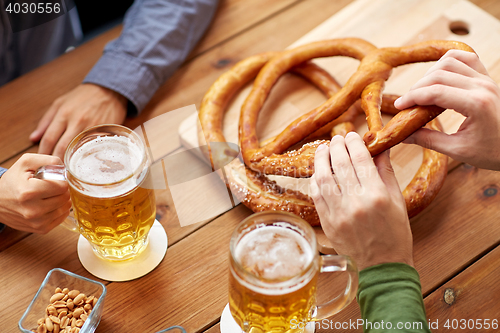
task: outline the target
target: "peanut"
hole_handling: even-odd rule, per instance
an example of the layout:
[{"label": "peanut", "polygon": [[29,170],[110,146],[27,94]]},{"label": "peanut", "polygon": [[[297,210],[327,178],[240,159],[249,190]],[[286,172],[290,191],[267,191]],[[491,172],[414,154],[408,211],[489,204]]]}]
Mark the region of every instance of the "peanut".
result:
[{"label": "peanut", "polygon": [[45,326],[48,331],[52,331],[53,329],[53,324],[51,320],[52,319],[46,318],[45,321]]},{"label": "peanut", "polygon": [[67,287],[63,289],[57,287],[54,294],[50,298],[50,304],[47,306],[44,317],[37,321],[38,327],[34,333],[79,333],[93,308],[97,302],[97,298],[93,296],[88,297],[84,294],[75,289],[70,291]]},{"label": "peanut", "polygon": [[50,320],[54,323],[60,324],[60,319],[58,317],[54,316],[49,316]]},{"label": "peanut", "polygon": [[47,313],[50,315],[57,315],[57,310],[54,306],[50,305],[47,308]]},{"label": "peanut", "polygon": [[43,324],[39,326],[36,332],[37,333],[46,333],[47,331],[45,324]]},{"label": "peanut", "polygon": [[80,316],[84,311],[84,309],[79,307],[79,308],[76,309],[73,313],[73,318],[74,318],[78,319]]},{"label": "peanut", "polygon": [[74,298],[80,294],[81,293],[77,290],[72,290],[68,292],[68,295],[69,297],[74,299]]},{"label": "peanut", "polygon": [[59,301],[61,300],[54,302],[52,305],[56,308],[62,308],[66,307],[66,302],[64,301]]},{"label": "peanut", "polygon": [[85,302],[86,296],[86,295],[82,293],[81,293],[75,297],[73,301],[74,304],[79,305],[83,304],[84,300]]},{"label": "peanut", "polygon": [[66,311],[67,309],[66,310],[59,312],[58,318],[61,319],[62,319],[62,318],[67,316],[68,312]]},{"label": "peanut", "polygon": [[66,317],[65,317],[61,319],[61,325],[59,325],[63,328],[65,328],[70,325],[70,318]]},{"label": "peanut", "polygon": [[66,307],[60,307],[62,308],[57,308],[57,317],[60,313],[65,312],[67,313],[68,312],[68,308]]},{"label": "peanut", "polygon": [[53,303],[60,300],[64,298],[65,294],[61,293],[57,293],[53,295],[50,299],[50,303]]}]

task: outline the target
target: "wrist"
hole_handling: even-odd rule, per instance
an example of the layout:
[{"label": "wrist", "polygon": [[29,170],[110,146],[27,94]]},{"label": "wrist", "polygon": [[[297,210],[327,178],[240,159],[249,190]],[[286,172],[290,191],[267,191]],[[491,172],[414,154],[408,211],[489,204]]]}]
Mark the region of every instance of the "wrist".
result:
[{"label": "wrist", "polygon": [[119,93],[113,90],[106,87],[91,83],[82,83],[82,86],[87,86],[92,87],[100,92],[105,97],[113,99],[126,109],[128,101],[126,97]]}]

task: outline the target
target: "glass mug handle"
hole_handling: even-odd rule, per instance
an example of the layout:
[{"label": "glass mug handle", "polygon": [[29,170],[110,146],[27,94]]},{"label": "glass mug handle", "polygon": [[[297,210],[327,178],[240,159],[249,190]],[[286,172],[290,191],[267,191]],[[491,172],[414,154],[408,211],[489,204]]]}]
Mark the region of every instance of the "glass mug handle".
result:
[{"label": "glass mug handle", "polygon": [[320,257],[320,265],[321,263],[320,273],[336,272],[340,272],[344,271],[348,273],[349,277],[347,285],[344,293],[339,295],[332,300],[324,304],[317,306],[314,318],[311,319],[314,321],[318,321],[334,315],[342,310],[355,298],[358,287],[358,270],[356,264],[350,257],[341,255],[325,255]]},{"label": "glass mug handle", "polygon": [[[66,181],[66,169],[64,165],[48,165],[38,168],[33,177],[38,179],[47,180],[59,180]],[[61,223],[62,226],[71,231],[78,233],[78,223],[74,216],[73,212],[73,208],[70,208],[70,213],[66,219]]]}]

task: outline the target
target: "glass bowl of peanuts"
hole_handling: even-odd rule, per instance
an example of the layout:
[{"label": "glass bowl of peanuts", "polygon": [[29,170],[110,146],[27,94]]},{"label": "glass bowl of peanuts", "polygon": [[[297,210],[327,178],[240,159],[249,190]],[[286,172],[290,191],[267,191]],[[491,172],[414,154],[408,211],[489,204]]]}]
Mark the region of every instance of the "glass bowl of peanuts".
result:
[{"label": "glass bowl of peanuts", "polygon": [[93,333],[97,327],[101,319],[106,293],[106,287],[101,283],[59,268],[55,268],[48,273],[38,291],[20,320],[18,324],[21,331],[28,333],[34,332],[39,333]]}]

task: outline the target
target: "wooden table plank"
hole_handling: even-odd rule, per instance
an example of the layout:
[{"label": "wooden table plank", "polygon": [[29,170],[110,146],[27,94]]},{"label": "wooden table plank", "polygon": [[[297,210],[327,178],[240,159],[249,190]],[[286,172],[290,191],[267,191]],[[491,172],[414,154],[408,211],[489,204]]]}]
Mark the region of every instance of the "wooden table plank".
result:
[{"label": "wooden table plank", "polygon": [[0,253],[0,270],[1,274],[0,293],[6,300],[0,307],[0,315],[2,326],[2,332],[15,332],[17,328],[17,323],[31,301],[47,273],[53,268],[57,267],[66,269],[80,275],[95,279],[92,275],[85,270],[79,261],[76,250],[78,235],[60,227],[58,227],[46,235],[39,235],[33,234]]},{"label": "wooden table plank", "polygon": [[[500,315],[498,298],[500,295],[500,285],[497,280],[500,275],[500,245],[493,249],[493,250],[452,279],[433,292],[425,298],[425,302],[427,315],[433,326],[433,332],[453,332],[459,330],[485,332],[498,332],[500,328]],[[484,325],[484,319],[489,319],[490,329],[480,329],[476,324],[472,324],[469,320],[475,321],[479,318]],[[493,320],[496,320],[497,325],[496,329],[491,326]],[[447,321],[451,328],[445,328]],[[465,326],[461,320],[466,320]],[[465,328],[460,329],[460,325]]]},{"label": "wooden table plank", "polygon": [[[63,268],[77,274],[96,279],[84,269],[79,260],[76,252],[78,235],[61,227],[57,227],[45,235],[32,234],[19,240],[16,244],[4,249],[3,242],[9,242],[10,232],[0,233],[0,248],[4,251],[0,251],[0,276],[0,294],[7,299],[0,306],[0,316],[2,324],[2,333],[4,328],[14,330],[19,319],[47,273],[51,269],[56,267]],[[181,228],[176,221],[167,216],[160,221],[165,228],[169,239],[169,246],[174,247],[177,242],[198,229],[201,225],[193,225]],[[22,277],[23,283],[22,292],[18,292],[16,286],[19,282],[19,277]],[[21,300],[21,304],[15,304]],[[19,234],[14,234],[19,238]]]},{"label": "wooden table plank", "polygon": [[[477,331],[498,332],[500,328],[500,314],[498,306],[498,298],[500,295],[500,285],[497,280],[500,275],[500,245],[493,249],[493,250],[435,291],[425,298],[426,312],[434,332],[453,332],[458,330]],[[486,325],[481,329],[476,321],[478,318],[480,323],[484,325],[485,319],[489,319],[489,329],[485,329]],[[492,325],[493,320],[496,320],[496,330]],[[445,327],[446,324],[452,327]]]},{"label": "wooden table plank", "polygon": [[470,264],[500,241],[500,225],[497,220],[500,215],[500,173],[476,168],[468,165],[461,165],[449,174],[442,191],[428,209],[427,209],[411,221],[414,238],[414,258],[417,269],[421,275],[421,281],[424,294],[442,284]]},{"label": "wooden table plank", "polygon": [[[207,330],[211,333],[218,332],[218,319],[227,300],[227,244],[230,234],[238,222],[251,213],[248,209],[240,206],[193,233],[189,234],[169,248],[166,258],[153,273],[136,281],[109,284],[109,292],[105,308],[105,316],[97,332],[127,332],[137,330],[151,332],[173,325],[185,325],[189,333]],[[423,291],[427,294],[442,286],[465,287],[469,292],[460,294],[456,307],[470,300],[459,313],[489,297],[487,291],[498,294],[497,285],[490,285],[497,275],[498,250],[469,268],[476,267],[471,271],[465,268],[490,250],[500,240],[499,227],[497,223],[500,179],[497,173],[460,166],[450,174],[444,187],[435,202],[412,222],[415,244],[415,262],[422,277]],[[184,102],[201,97],[208,86],[224,69],[217,68],[215,64],[223,65],[228,54],[232,62],[256,52],[285,46],[302,34],[300,25],[305,21],[306,31],[350,1],[337,2],[322,0],[309,0],[296,5],[274,17],[194,60],[162,88],[151,107],[152,115],[186,105]],[[19,318],[47,272],[54,267],[61,267],[89,277],[79,262],[76,253],[76,236],[61,229],[57,229],[47,235],[31,235],[15,245],[0,253],[0,294],[3,300],[0,309],[2,332],[16,332]],[[10,143],[0,148],[0,161],[18,153],[25,144],[11,135],[4,135],[2,142]],[[439,313],[439,289],[427,297],[426,302],[430,318],[434,312]],[[331,319],[339,322],[360,316],[354,302],[347,310]],[[1,116],[5,112],[3,107],[11,96],[0,88]],[[481,6],[491,6],[500,14],[500,4],[490,1],[475,0]],[[334,286],[338,280],[332,279],[320,284],[321,291]],[[32,111],[38,103],[33,102],[16,104]],[[485,304],[493,311],[500,312],[498,302]],[[11,126],[1,122],[0,136]],[[37,121],[33,121],[30,129],[25,131],[26,136]],[[18,91],[27,91],[22,86],[18,85]],[[450,278],[462,271],[457,277],[449,282]],[[269,36],[266,31],[273,31],[275,35]],[[192,87],[194,92],[185,93]],[[32,80],[41,80],[39,75]],[[175,82],[182,82],[178,88]],[[287,33],[293,34],[288,40]],[[162,102],[161,98],[171,98]],[[470,293],[480,293],[477,297]],[[289,26],[294,28],[285,32]],[[281,45],[280,37],[285,39]]]},{"label": "wooden table plank", "polygon": [[498,19],[500,19],[500,5],[498,1],[496,0],[468,0],[484,10]]},{"label": "wooden table plank", "polygon": [[[236,224],[251,213],[242,205],[232,210],[177,243],[168,250],[166,258],[155,271],[139,280],[123,283],[113,283],[108,286],[108,300],[103,321],[96,332],[106,332],[114,329],[120,331],[132,327],[140,327],[146,331],[151,331],[177,324],[183,326],[190,332],[199,332],[209,328],[208,324],[216,323],[227,301],[228,241]],[[412,223],[415,240],[415,261],[422,278],[423,292],[427,293],[441,286],[442,281],[446,281],[476,258],[477,254],[487,250],[500,239],[500,227],[494,217],[500,213],[500,194],[484,198],[483,194],[486,188],[500,186],[500,173],[459,166],[450,174],[447,182],[434,203]],[[338,290],[340,277],[323,279],[319,286],[323,296]],[[332,318],[337,321],[346,321],[359,318],[358,304],[352,303],[347,310]],[[437,214],[437,210],[443,210],[443,204],[451,211],[462,209],[461,217],[450,214]],[[139,307],[129,304],[130,299],[138,300]],[[461,255],[446,257],[446,253],[461,253]],[[447,198],[452,198],[453,203],[445,203]],[[135,312],[133,318],[128,315],[131,311]],[[470,214],[463,214],[464,210],[469,210]]]},{"label": "wooden table plank", "polygon": [[45,111],[56,98],[72,89],[80,83],[93,65],[97,62],[104,46],[108,41],[119,36],[120,27],[116,27],[86,43],[73,52],[66,53],[55,60],[30,72],[0,88],[0,116],[2,120],[0,126],[0,163],[33,145],[28,138],[30,133],[34,130],[39,120]]},{"label": "wooden table plank", "polygon": [[218,333],[222,332],[220,330],[220,323],[217,323],[217,324],[213,326],[205,331],[203,332],[206,333]]},{"label": "wooden table plank", "polygon": [[302,0],[276,0],[272,1],[264,0],[220,0],[218,8],[214,20],[210,26],[204,37],[193,51],[191,57],[203,53],[214,46],[223,42],[230,38],[233,38],[244,31],[265,20],[271,19],[273,15],[282,11]]}]

